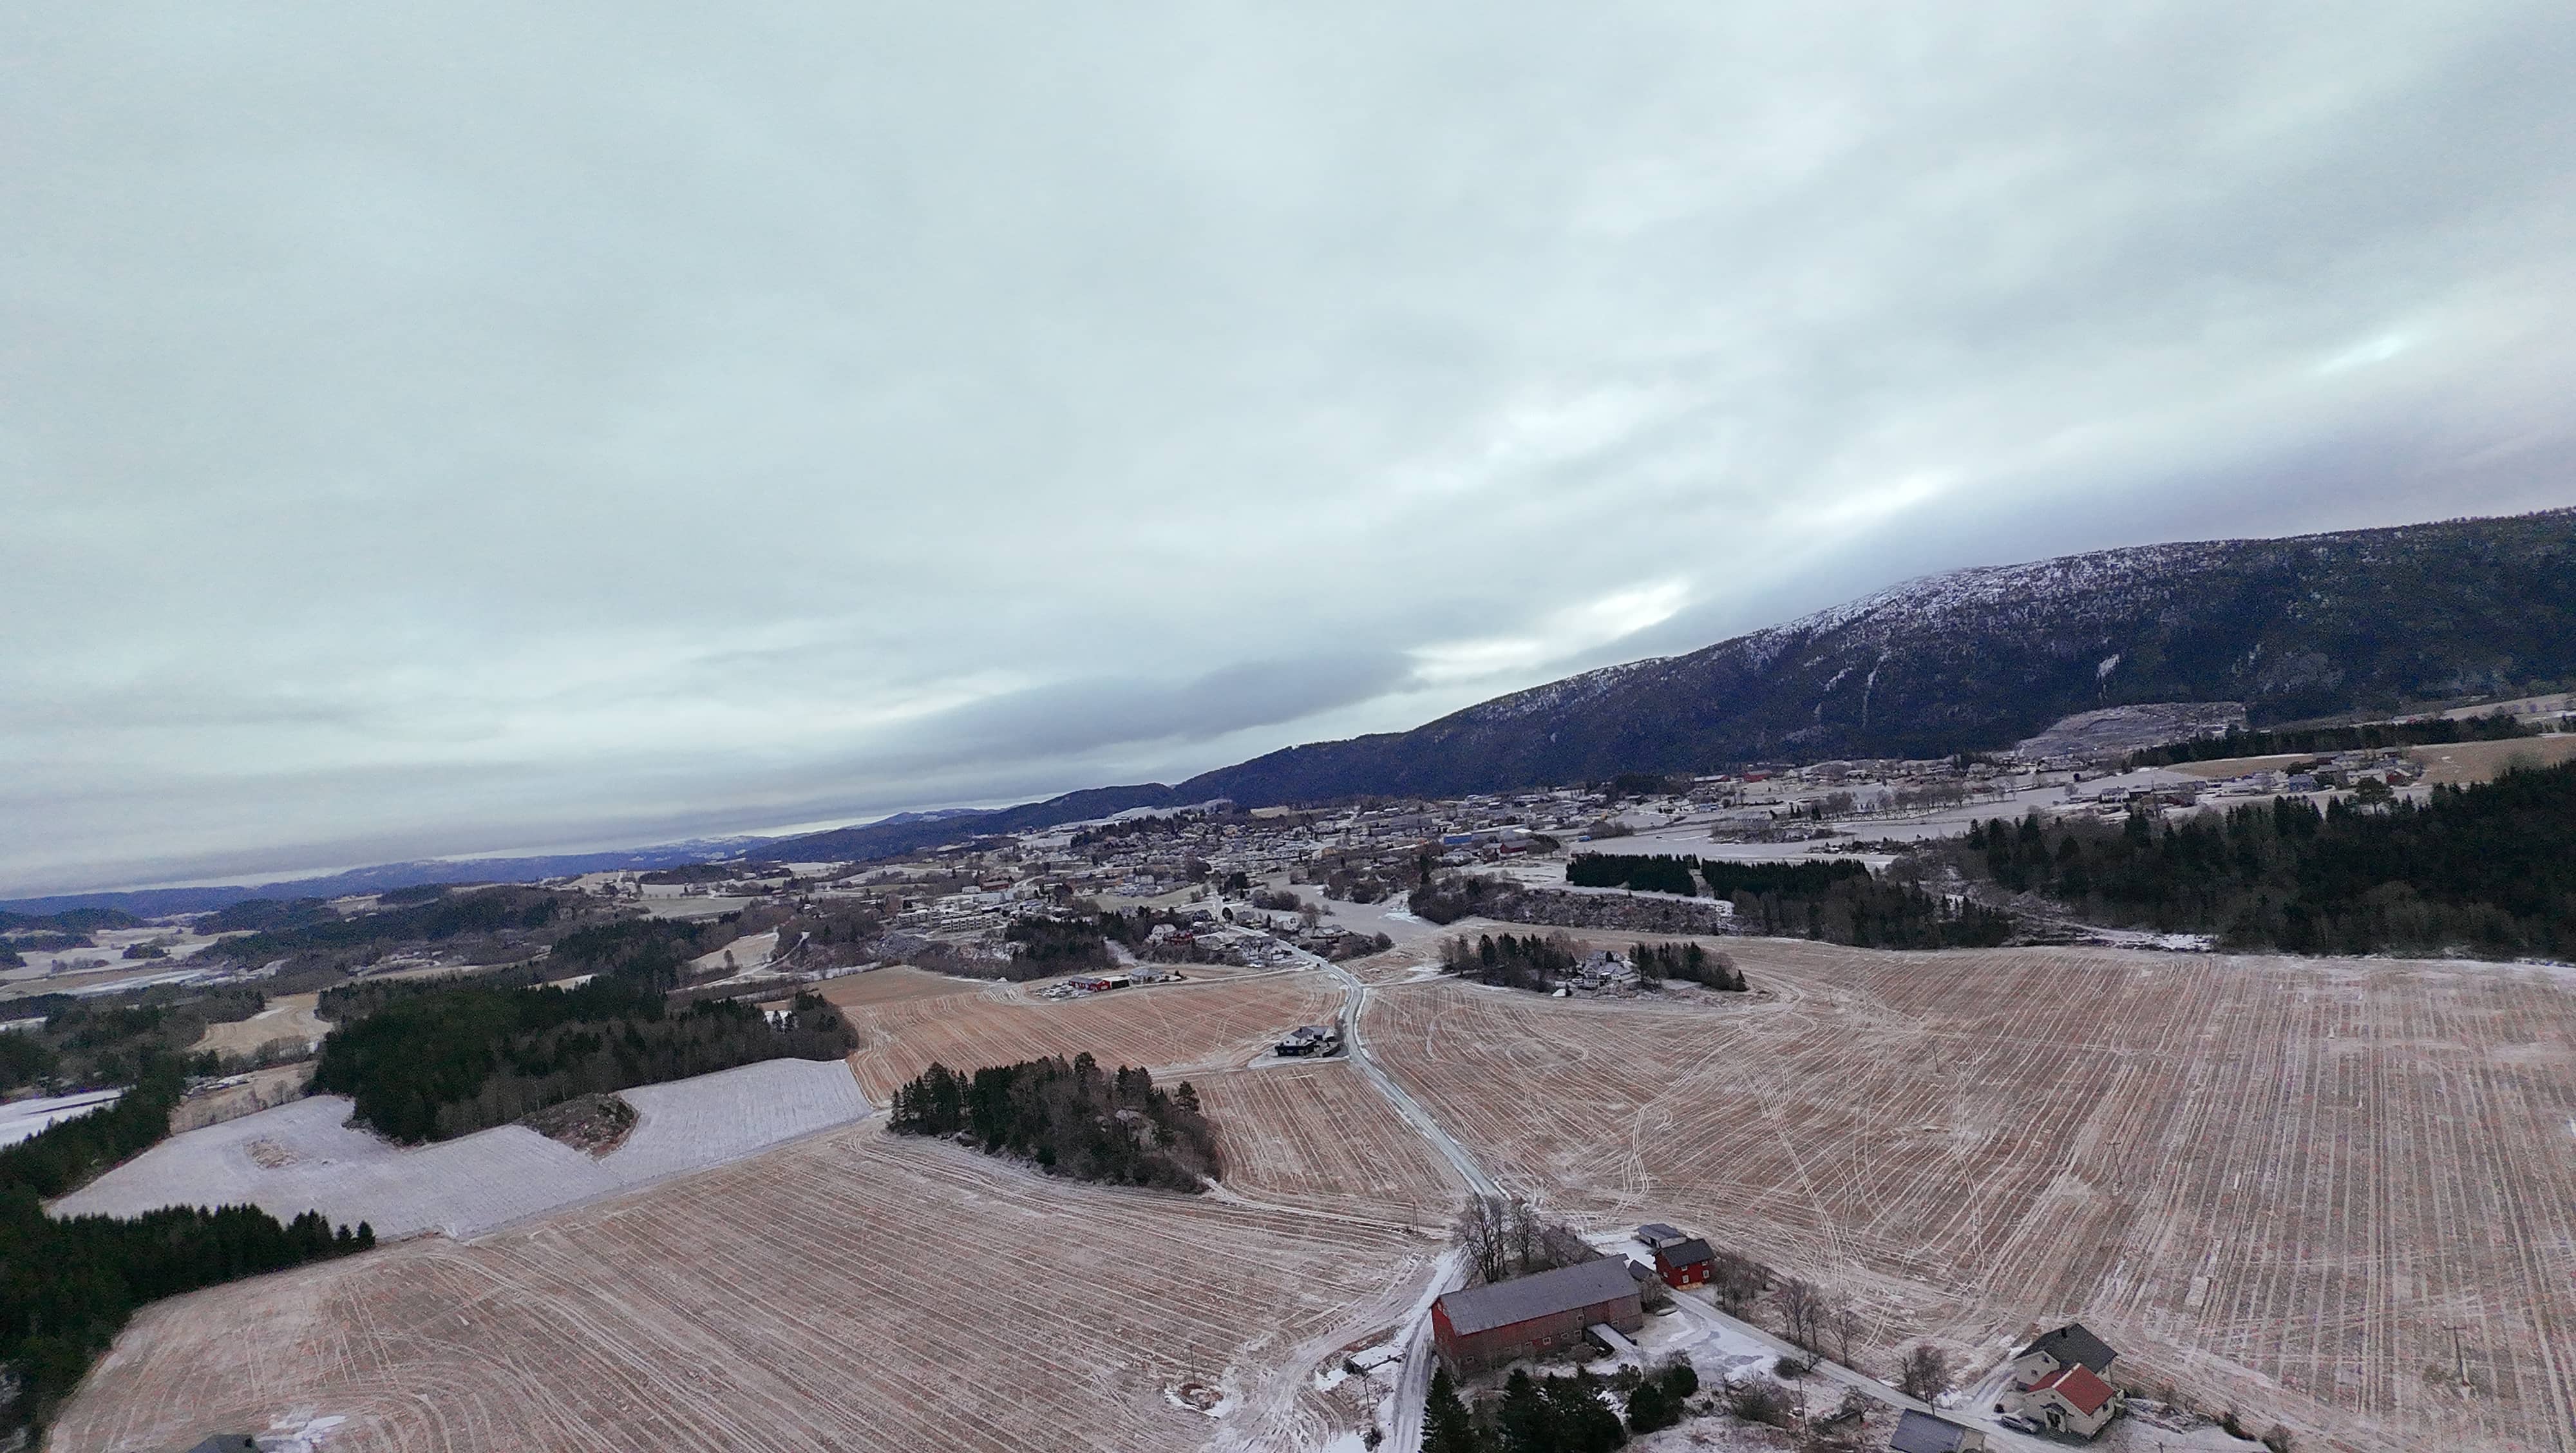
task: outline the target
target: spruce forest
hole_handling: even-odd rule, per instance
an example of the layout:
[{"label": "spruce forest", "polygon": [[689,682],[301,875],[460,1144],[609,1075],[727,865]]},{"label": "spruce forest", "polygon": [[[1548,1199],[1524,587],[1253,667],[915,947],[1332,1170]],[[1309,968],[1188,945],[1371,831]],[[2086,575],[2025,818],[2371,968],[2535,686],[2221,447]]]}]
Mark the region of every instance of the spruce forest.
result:
[{"label": "spruce forest", "polygon": [[113,1106],[64,1121],[0,1153],[0,1366],[7,1374],[0,1382],[0,1447],[33,1440],[138,1307],[155,1300],[223,1282],[373,1247],[372,1228],[332,1228],[318,1213],[306,1212],[284,1225],[256,1206],[168,1207],[129,1219],[96,1215],[56,1220],[43,1210],[44,1199],[66,1192],[163,1138],[185,1082],[183,1068],[174,1058],[156,1057],[145,1066],[139,1082]]},{"label": "spruce forest", "polygon": [[1088,1052],[1072,1058],[1051,1057],[957,1073],[935,1064],[895,1092],[888,1128],[899,1135],[962,1136],[988,1153],[1026,1158],[1048,1172],[1076,1179],[1197,1193],[1222,1170],[1214,1131],[1187,1081],[1170,1092],[1157,1087],[1147,1069],[1123,1067],[1105,1073]]},{"label": "spruce forest", "polygon": [[2425,802],[2336,800],[2323,811],[2289,797],[2165,825],[2138,814],[2120,825],[1981,822],[1951,854],[1962,870],[2012,891],[2046,895],[2091,921],[2162,931],[2215,933],[2225,946],[2301,953],[2464,952],[2497,957],[2576,954],[2576,857],[2568,852],[2569,825],[2576,824],[2576,762],[2548,769],[2510,771],[2489,785],[2435,788]]},{"label": "spruce forest", "polygon": [[775,1058],[834,1059],[849,1053],[857,1044],[845,1021],[818,1000],[800,1006],[778,1025],[747,1004],[718,1000],[672,1010],[646,968],[636,977],[606,973],[576,988],[467,986],[423,989],[376,1000],[364,1016],[343,1020],[323,1044],[313,1081],[314,1092],[347,1094],[356,1102],[355,1119],[400,1143],[445,1139],[509,1122],[567,1099],[682,1078]]}]

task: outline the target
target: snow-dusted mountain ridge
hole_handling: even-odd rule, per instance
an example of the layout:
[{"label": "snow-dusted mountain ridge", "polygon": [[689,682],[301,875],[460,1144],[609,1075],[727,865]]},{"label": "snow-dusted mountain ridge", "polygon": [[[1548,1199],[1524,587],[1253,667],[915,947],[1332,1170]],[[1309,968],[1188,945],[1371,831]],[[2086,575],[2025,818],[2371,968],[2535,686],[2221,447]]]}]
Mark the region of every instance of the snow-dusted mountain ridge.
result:
[{"label": "snow-dusted mountain ridge", "polygon": [[1469,707],[1412,731],[1290,748],[1182,783],[1181,795],[1266,803],[1366,793],[1453,793],[1595,779],[1623,770],[1700,771],[1743,761],[1933,754],[2004,747],[2075,711],[2152,701],[2244,701],[2256,724],[2418,700],[2576,680],[2576,509],[2503,519],[2468,520],[2291,538],[2151,545],[1933,575],[1694,652],[1604,668]]}]

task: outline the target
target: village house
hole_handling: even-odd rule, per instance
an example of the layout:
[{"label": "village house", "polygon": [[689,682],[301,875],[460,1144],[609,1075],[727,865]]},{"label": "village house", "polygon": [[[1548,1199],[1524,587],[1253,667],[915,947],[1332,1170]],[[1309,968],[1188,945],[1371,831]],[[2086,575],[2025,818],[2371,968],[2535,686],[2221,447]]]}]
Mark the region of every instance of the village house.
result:
[{"label": "village house", "polygon": [[2080,1323],[2069,1323],[2040,1337],[2016,1354],[2011,1365],[2011,1383],[1994,1410],[2051,1431],[2090,1439],[2121,1412],[2122,1402],[2111,1382],[2120,1354]]},{"label": "village house", "polygon": [[1653,1248],[1656,1272],[1667,1285],[1678,1288],[1705,1284],[1713,1271],[1714,1249],[1703,1239],[1691,1237]]}]

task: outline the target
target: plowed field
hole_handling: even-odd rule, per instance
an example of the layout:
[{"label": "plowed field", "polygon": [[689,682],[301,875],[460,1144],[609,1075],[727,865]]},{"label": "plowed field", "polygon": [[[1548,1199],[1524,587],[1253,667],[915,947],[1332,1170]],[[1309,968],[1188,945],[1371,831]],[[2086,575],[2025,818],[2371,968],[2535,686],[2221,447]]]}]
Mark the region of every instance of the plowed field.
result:
[{"label": "plowed field", "polygon": [[955,995],[853,1003],[846,1009],[862,1045],[849,1059],[869,1099],[883,1106],[896,1088],[936,1061],[956,1070],[1087,1051],[1105,1065],[1138,1065],[1157,1071],[1230,1067],[1248,1062],[1297,1024],[1331,1019],[1342,999],[1338,984],[1327,974],[1311,972],[1137,987],[1068,1001],[1041,1000],[1018,986],[997,985],[970,996]]},{"label": "plowed field", "polygon": [[1349,1062],[1333,1060],[1306,1065],[1282,1065],[1199,1077],[1193,1084],[1219,1133],[1226,1189],[1247,1198],[1444,1228],[1464,1202],[1466,1189],[1453,1170],[1389,1105]]},{"label": "plowed field", "polygon": [[[434,1239],[166,1301],[143,1312],[62,1420],[52,1447],[130,1453],[187,1446],[210,1428],[265,1429],[282,1416],[345,1418],[328,1439],[334,1453],[491,1453],[495,1450],[778,1449],[1136,1450],[1315,1446],[1337,1430],[1307,1374],[1354,1336],[1391,1323],[1416,1299],[1437,1247],[1420,1236],[1335,1219],[1048,1181],[947,1145],[894,1139],[861,1127],[465,1245]],[[1214,1418],[1178,1400],[1194,1384],[1224,1395]]]},{"label": "plowed field", "polygon": [[[1991,1348],[2039,1319],[2077,1314],[2139,1362],[2139,1374],[2286,1420],[2332,1447],[2576,1450],[2576,983],[2515,967],[2026,950],[1908,955],[1744,940],[1728,946],[1767,998],[1682,1012],[1639,1001],[1559,1000],[1443,982],[1379,990],[1367,1026],[1381,1059],[1496,1175],[1550,1204],[1604,1221],[1669,1219],[1809,1276],[1864,1305],[1878,1363],[1903,1339],[1930,1332]],[[2451,1324],[2462,1326],[2475,1395],[2435,1385],[2451,1365]]]}]

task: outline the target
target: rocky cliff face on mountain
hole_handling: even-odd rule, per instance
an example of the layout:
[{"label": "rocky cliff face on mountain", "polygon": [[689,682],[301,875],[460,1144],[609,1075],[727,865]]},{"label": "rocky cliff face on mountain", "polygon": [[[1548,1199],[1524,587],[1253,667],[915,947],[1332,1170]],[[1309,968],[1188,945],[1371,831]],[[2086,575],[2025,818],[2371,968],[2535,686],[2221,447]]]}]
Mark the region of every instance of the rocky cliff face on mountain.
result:
[{"label": "rocky cliff face on mountain", "polygon": [[2462,521],[2292,538],[2146,546],[1936,575],[1695,652],[1607,668],[1476,705],[1411,731],[1291,748],[1192,779],[1176,795],[1256,804],[1359,794],[1450,794],[1595,779],[1623,771],[1700,771],[1742,761],[1938,755],[1973,749],[2002,750],[2071,714],[2140,702],[2242,702],[2255,726],[2328,713],[2548,685],[2576,678],[2576,509],[2506,519]]}]

